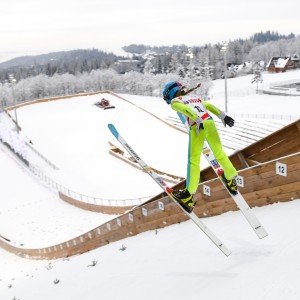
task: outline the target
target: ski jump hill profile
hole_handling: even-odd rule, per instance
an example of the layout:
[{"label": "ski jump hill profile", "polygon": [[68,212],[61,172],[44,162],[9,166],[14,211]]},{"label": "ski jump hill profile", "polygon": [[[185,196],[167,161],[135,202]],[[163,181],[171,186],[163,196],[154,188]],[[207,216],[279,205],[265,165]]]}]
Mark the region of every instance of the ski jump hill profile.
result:
[{"label": "ski jump hill profile", "polygon": [[[259,207],[282,201],[290,201],[300,198],[300,121],[299,119],[271,133],[261,137],[259,132],[251,132],[251,125],[249,130],[254,142],[229,156],[239,173],[238,183],[239,190],[246,200],[250,207]],[[65,191],[58,189],[58,195],[62,200],[82,209],[109,214],[118,214],[117,217],[91,230],[64,242],[47,247],[31,249],[13,246],[8,239],[0,237],[0,247],[21,257],[35,259],[52,259],[63,258],[83,253],[119,240],[147,231],[161,228],[188,220],[186,216],[176,204],[163,192],[143,202],[129,203],[121,205],[107,202],[96,204],[81,201]],[[197,202],[194,212],[201,218],[218,215],[230,211],[239,210],[215,174],[211,167],[201,170],[201,176],[198,190],[195,196]],[[87,93],[78,95],[37,100],[22,104],[18,106],[31,105],[45,101],[54,101],[68,98],[72,99],[79,96],[98,94],[110,94],[120,101],[129,101],[122,97],[109,91],[93,93]],[[109,153],[115,157],[139,169],[133,158],[127,158],[123,151],[114,144],[110,143]],[[162,171],[155,170],[167,182],[172,183],[174,188],[183,188],[186,180],[173,174],[168,174]],[[164,120],[149,112],[147,112],[168,126],[172,126],[176,130],[185,130],[174,120]],[[2,141],[5,146],[30,168],[30,162],[23,158],[8,144]],[[226,142],[233,147],[234,141],[228,136]],[[9,108],[5,111],[9,116],[13,108]],[[241,141],[243,144],[243,133],[239,134]]]}]

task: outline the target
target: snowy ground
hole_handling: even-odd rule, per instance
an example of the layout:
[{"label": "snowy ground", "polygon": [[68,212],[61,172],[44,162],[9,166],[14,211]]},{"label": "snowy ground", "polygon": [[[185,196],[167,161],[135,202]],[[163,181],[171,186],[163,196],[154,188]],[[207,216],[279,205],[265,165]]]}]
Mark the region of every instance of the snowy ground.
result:
[{"label": "snowy ground", "polygon": [[[220,216],[204,219],[205,223],[221,237],[223,241],[234,252],[228,257],[223,256],[191,222],[171,226],[157,232],[150,231],[137,236],[113,243],[83,255],[72,257],[68,260],[60,260],[51,262],[43,261],[31,261],[19,258],[1,250],[1,273],[0,290],[1,300],[21,299],[26,300],[72,300],[85,298],[91,300],[102,298],[108,300],[122,299],[126,300],[139,299],[147,300],[166,299],[180,300],[185,299],[194,300],[198,299],[251,300],[300,300],[299,284],[300,268],[300,243],[299,226],[300,200],[292,202],[275,204],[268,207],[256,208],[255,212],[269,232],[269,236],[260,241],[249,228],[239,212],[231,212]],[[98,263],[92,268],[93,260]],[[124,244],[126,251],[120,250]],[[61,282],[53,284],[56,279]]]},{"label": "snowy ground", "polygon": [[[267,238],[259,241],[250,229],[239,212],[231,212],[204,220],[234,253],[226,259],[191,222],[171,226],[158,232],[152,231],[120,241],[82,255],[52,262],[25,260],[0,249],[0,300],[16,299],[25,300],[49,299],[53,300],[96,299],[144,299],[202,299],[273,300],[300,300],[298,284],[300,273],[300,240],[299,227],[300,199],[287,203],[280,203],[260,208],[255,208],[255,212],[269,233]],[[52,171],[52,175],[74,190],[91,195],[115,198],[143,197],[161,191],[147,175],[108,155],[108,140],[118,145],[106,127],[107,123],[114,123],[121,133],[149,165],[185,177],[187,136],[168,127],[128,103],[112,98],[117,109],[104,111],[92,105],[102,96],[89,96],[76,99],[44,103],[18,109],[19,121],[25,135],[33,141],[37,148],[59,167],[60,171]],[[0,234],[12,238],[12,244],[28,247],[41,247],[63,241],[95,227],[113,217],[80,210],[59,200],[55,194],[21,166],[1,146],[0,153],[0,177],[1,187]],[[252,95],[229,97],[229,111],[233,113],[271,113],[281,115],[299,115],[300,97]],[[164,118],[174,113],[160,98],[122,95],[129,100]],[[214,81],[212,102],[223,109],[224,101],[223,95],[224,81]],[[300,72],[289,72],[284,74],[265,74],[265,82],[300,79]],[[228,80],[229,92],[251,87],[251,77]],[[119,251],[123,244],[127,247],[125,251]],[[141,182],[142,188],[136,187],[136,182]],[[97,261],[96,267],[88,266]],[[58,284],[53,284],[56,279],[60,280]]]},{"label": "snowy ground", "polygon": [[[46,246],[62,242],[68,239],[81,234],[96,227],[101,223],[112,218],[112,216],[80,210],[68,204],[57,197],[57,194],[52,191],[44,185],[40,184],[37,180],[28,170],[16,163],[11,155],[7,155],[7,150],[0,145],[0,160],[1,170],[0,174],[1,188],[1,195],[0,202],[1,206],[0,215],[0,234],[5,236],[12,240],[12,244],[18,246],[22,245],[26,248]],[[13,222],[13,227],[9,225]],[[5,174],[2,170],[6,170]]]}]

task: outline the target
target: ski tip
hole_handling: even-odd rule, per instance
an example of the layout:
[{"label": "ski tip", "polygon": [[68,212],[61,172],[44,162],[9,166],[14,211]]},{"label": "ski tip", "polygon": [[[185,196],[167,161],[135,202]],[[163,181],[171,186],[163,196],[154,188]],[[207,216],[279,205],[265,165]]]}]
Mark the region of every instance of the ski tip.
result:
[{"label": "ski tip", "polygon": [[113,134],[117,139],[119,135],[118,132],[113,124],[108,124],[108,127],[112,134]]}]

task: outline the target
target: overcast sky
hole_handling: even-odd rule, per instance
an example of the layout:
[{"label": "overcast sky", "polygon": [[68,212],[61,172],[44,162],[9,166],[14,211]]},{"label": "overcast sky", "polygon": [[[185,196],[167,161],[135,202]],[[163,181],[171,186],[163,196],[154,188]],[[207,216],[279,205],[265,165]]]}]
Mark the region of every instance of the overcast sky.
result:
[{"label": "overcast sky", "polygon": [[84,48],[94,48],[115,52],[122,47],[129,44],[162,45],[187,44],[187,46],[202,45],[206,43],[213,43],[240,38],[247,38],[257,32],[270,30],[285,34],[293,33],[300,34],[300,0],[287,0],[281,3],[273,0],[254,0],[246,2],[239,0],[203,0],[154,0],[148,1],[134,0],[14,0],[12,1],[1,1],[0,8],[0,37],[1,41],[0,56],[12,53],[17,53],[31,55],[56,51]]}]

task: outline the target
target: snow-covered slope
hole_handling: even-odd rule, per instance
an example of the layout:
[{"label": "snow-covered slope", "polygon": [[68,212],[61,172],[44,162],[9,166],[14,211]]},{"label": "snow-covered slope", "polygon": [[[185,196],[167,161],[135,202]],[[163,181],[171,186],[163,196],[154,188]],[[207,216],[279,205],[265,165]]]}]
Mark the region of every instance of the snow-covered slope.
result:
[{"label": "snow-covered slope", "polygon": [[52,191],[44,185],[21,164],[17,163],[13,155],[4,147],[0,143],[0,164],[1,168],[0,175],[1,188],[0,207],[0,234],[5,236],[12,240],[12,244],[18,247],[21,245],[27,248],[32,248],[51,245],[62,242],[68,239],[83,233],[94,228],[100,224],[112,218],[112,216],[81,210],[70,205],[58,198],[57,194]]},{"label": "snow-covered slope", "polygon": [[[229,257],[223,256],[191,222],[174,225],[158,231],[151,231],[106,246],[82,255],[52,262],[42,261],[30,261],[13,256],[0,250],[1,277],[0,286],[0,295],[3,300],[19,299],[26,300],[78,300],[83,298],[91,300],[102,298],[108,300],[122,299],[127,300],[183,299],[196,300],[200,298],[206,299],[243,300],[300,300],[299,282],[300,270],[300,236],[298,228],[300,227],[300,200],[254,209],[257,215],[269,232],[269,236],[260,241],[248,227],[240,213],[232,212],[219,216],[205,219],[206,223],[218,234],[233,252]],[[60,282],[55,284],[56,279]]]},{"label": "snow-covered slope", "polygon": [[[204,220],[234,253],[226,259],[190,221],[157,231],[152,231],[111,244],[86,254],[52,262],[25,260],[0,249],[0,299],[44,300],[93,299],[174,299],[192,299],[283,300],[300,300],[298,281],[300,274],[300,242],[299,225],[300,203],[298,199],[292,202],[276,204],[260,208],[255,208],[255,212],[270,234],[266,239],[258,240],[239,212],[231,212]],[[161,192],[155,183],[145,174],[108,155],[108,141],[116,142],[107,129],[107,123],[114,123],[122,134],[149,165],[181,176],[185,175],[187,135],[173,129],[126,102],[111,96],[117,109],[103,111],[93,105],[100,96],[90,96],[69,100],[57,101],[24,107],[18,110],[19,121],[25,135],[33,141],[37,148],[59,167],[59,171],[44,170],[76,191],[112,198],[138,197]],[[0,180],[1,184],[0,199],[0,234],[12,239],[13,244],[37,247],[52,244],[83,232],[100,224],[112,217],[84,211],[64,203],[50,190],[21,166],[1,146],[0,155]],[[237,113],[256,111],[287,115],[299,114],[300,102],[298,98],[255,94],[251,96],[229,97],[230,111]],[[166,119],[173,114],[170,108],[159,98],[121,95]],[[222,96],[223,81],[215,81],[214,92],[213,103],[222,108],[223,102]],[[251,79],[247,77],[230,81],[230,90],[239,89]],[[286,80],[283,74],[273,74],[274,81]],[[300,78],[300,73],[292,72],[294,77]],[[122,245],[127,247],[125,251],[121,251]]]}]

